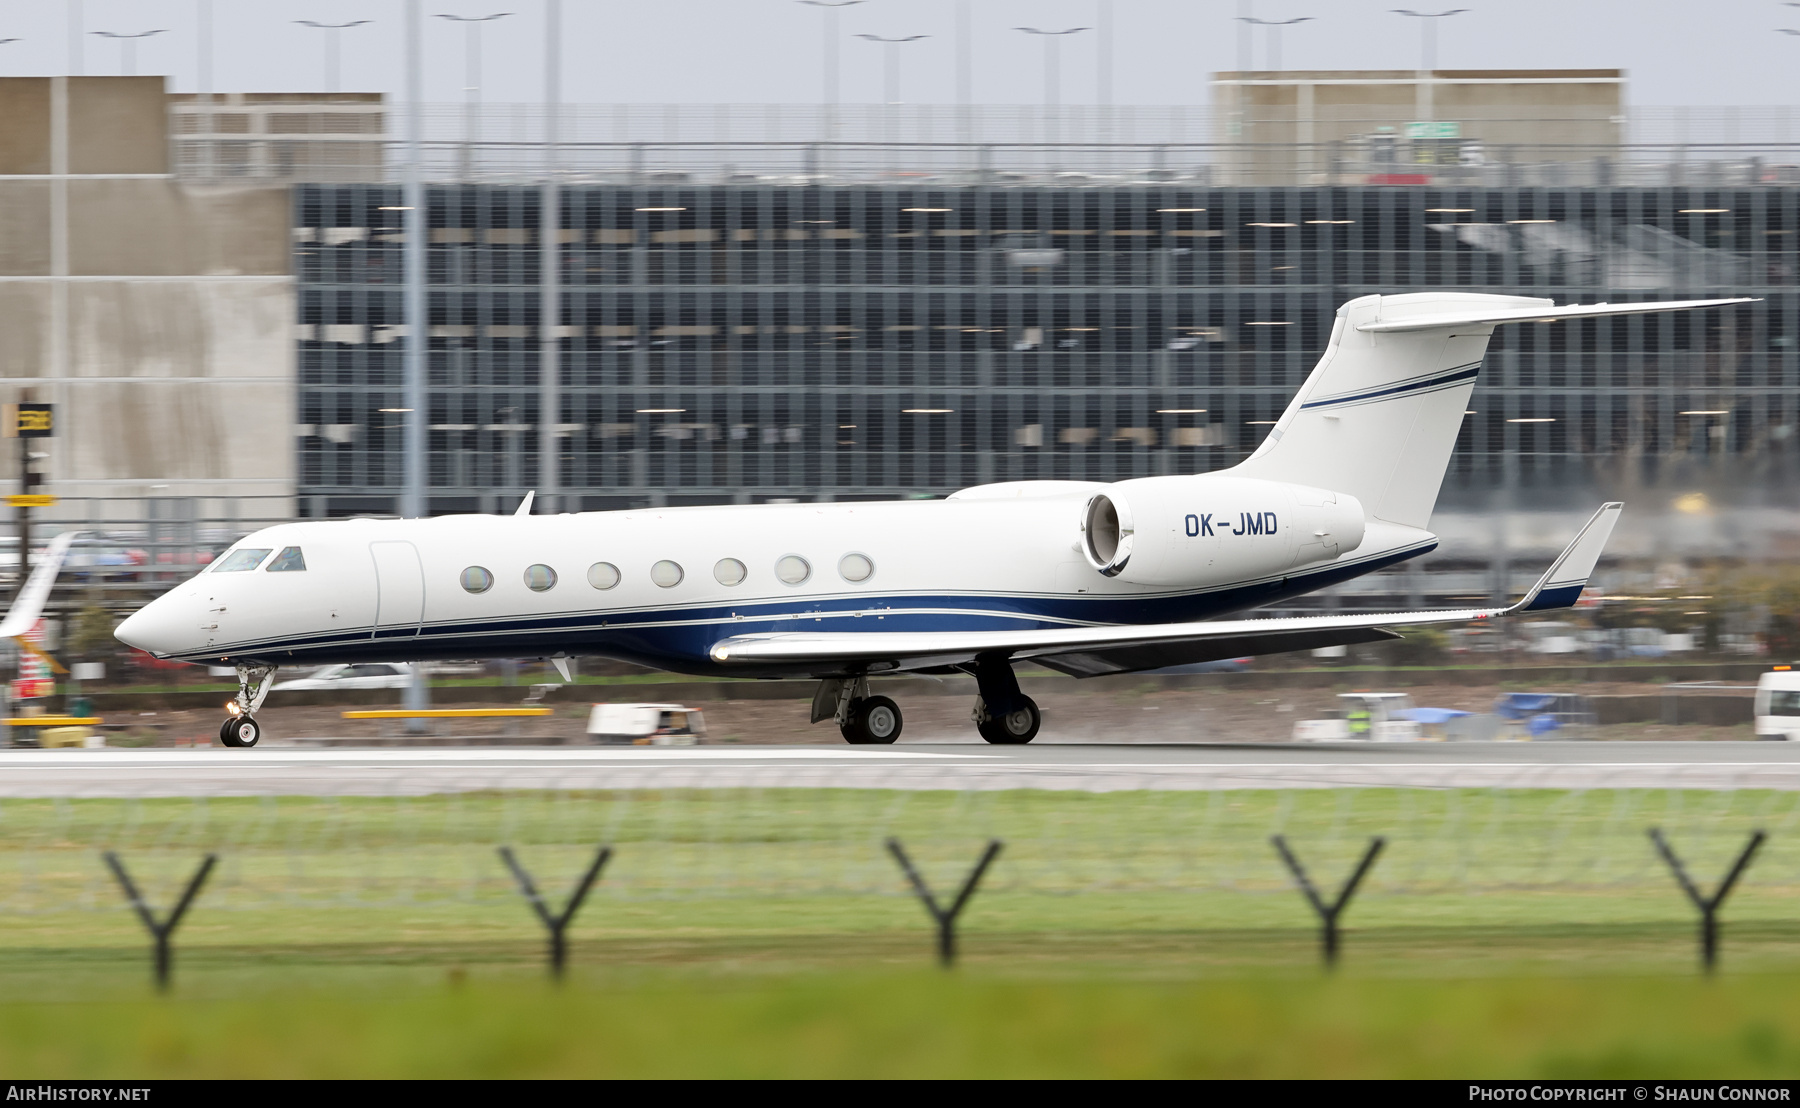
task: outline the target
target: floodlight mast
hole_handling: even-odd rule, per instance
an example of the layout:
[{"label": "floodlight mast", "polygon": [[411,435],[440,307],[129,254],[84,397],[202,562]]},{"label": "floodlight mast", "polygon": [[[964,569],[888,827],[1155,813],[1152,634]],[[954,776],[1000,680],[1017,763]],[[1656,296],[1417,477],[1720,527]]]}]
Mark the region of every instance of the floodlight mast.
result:
[{"label": "floodlight mast", "polygon": [[545,0],[545,175],[540,197],[539,426],[539,469],[536,498],[547,514],[562,510],[560,482],[561,408],[560,369],[560,214],[559,161],[562,49],[562,23],[561,0]]},{"label": "floodlight mast", "polygon": [[1060,88],[1059,45],[1062,37],[1086,31],[1089,27],[1077,27],[1058,30],[1047,30],[1021,26],[1013,28],[1024,33],[1042,37],[1044,42],[1045,120],[1047,143],[1054,147],[1060,140],[1059,130]]},{"label": "floodlight mast", "polygon": [[802,4],[824,10],[823,29],[822,95],[823,114],[822,127],[822,142],[835,143],[837,136],[838,80],[838,10],[864,2],[864,0],[796,0]]},{"label": "floodlight mast", "polygon": [[138,40],[159,34],[166,33],[167,29],[155,29],[134,33],[125,33],[106,31],[91,32],[98,37],[104,37],[118,41],[121,49],[120,64],[121,76],[136,76],[136,44]]},{"label": "floodlight mast", "polygon": [[475,166],[474,151],[480,134],[479,116],[481,101],[481,30],[485,24],[509,16],[510,11],[480,16],[463,16],[439,13],[436,17],[465,25],[465,112],[463,148],[460,160],[460,178],[466,182],[472,178]]},{"label": "floodlight mast", "polygon": [[338,23],[326,23],[310,20],[295,20],[296,24],[327,31],[324,52],[324,91],[331,94],[340,93],[340,32],[346,29],[368,24],[373,20],[357,20]]},{"label": "floodlight mast", "polygon": [[1267,28],[1267,68],[1271,71],[1279,72],[1282,68],[1280,46],[1280,28],[1314,20],[1315,17],[1301,17],[1285,20],[1275,21],[1249,17],[1239,17],[1240,21],[1252,26],[1261,26]]},{"label": "floodlight mast", "polygon": [[1437,12],[1421,12],[1409,9],[1391,9],[1392,13],[1418,19],[1421,25],[1421,64],[1418,72],[1416,113],[1421,120],[1429,121],[1435,118],[1435,80],[1433,76],[1437,62],[1437,25],[1441,20],[1470,11],[1472,9],[1453,9]]}]

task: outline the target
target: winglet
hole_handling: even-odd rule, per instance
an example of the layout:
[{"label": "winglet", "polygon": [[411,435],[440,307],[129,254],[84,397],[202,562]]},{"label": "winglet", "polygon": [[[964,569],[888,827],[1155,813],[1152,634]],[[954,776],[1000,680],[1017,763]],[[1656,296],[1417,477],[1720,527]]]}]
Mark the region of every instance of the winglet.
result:
[{"label": "winglet", "polygon": [[1581,595],[1612,532],[1623,507],[1623,503],[1611,502],[1603,505],[1520,601],[1508,608],[1502,615],[1571,607]]},{"label": "winglet", "polygon": [[57,535],[47,546],[40,561],[32,571],[13,606],[0,622],[0,639],[16,637],[31,629],[41,615],[53,586],[71,545],[80,532],[70,531]]},{"label": "winglet", "polygon": [[531,490],[525,495],[518,508],[515,512],[515,516],[527,516],[531,514],[531,510],[535,499],[535,490]]}]

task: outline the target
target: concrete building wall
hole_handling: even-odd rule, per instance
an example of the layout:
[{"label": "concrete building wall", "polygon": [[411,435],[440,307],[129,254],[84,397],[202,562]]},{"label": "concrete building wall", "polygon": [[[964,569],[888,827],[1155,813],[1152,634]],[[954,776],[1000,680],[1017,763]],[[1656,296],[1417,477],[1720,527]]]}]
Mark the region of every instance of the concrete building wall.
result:
[{"label": "concrete building wall", "polygon": [[1215,142],[1241,149],[1220,159],[1230,184],[1311,184],[1416,183],[1374,179],[1398,173],[1441,175],[1485,160],[1574,162],[1615,156],[1624,136],[1624,72],[1617,70],[1558,70],[1550,71],[1325,71],[1225,72],[1213,75]]},{"label": "concrete building wall", "polygon": [[[95,513],[92,498],[261,498],[250,515],[291,515],[294,477],[295,292],[290,272],[290,207],[285,186],[191,184],[168,177],[167,109],[162,78],[0,79],[0,403],[29,399],[58,404],[58,437],[49,443],[49,489],[66,499],[50,516],[80,520]],[[16,478],[6,459],[0,461],[0,487]]]}]

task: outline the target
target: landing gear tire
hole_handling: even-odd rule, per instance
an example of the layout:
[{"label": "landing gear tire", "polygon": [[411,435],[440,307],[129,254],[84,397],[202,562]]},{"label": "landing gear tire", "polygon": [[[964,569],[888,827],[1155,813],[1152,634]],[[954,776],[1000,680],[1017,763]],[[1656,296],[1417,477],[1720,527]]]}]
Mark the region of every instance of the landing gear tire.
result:
[{"label": "landing gear tire", "polygon": [[219,733],[220,740],[226,747],[246,748],[256,746],[260,738],[260,724],[252,717],[246,715],[229,717],[222,723]]},{"label": "landing gear tire", "polygon": [[884,696],[873,696],[855,700],[850,707],[848,721],[840,728],[845,740],[852,744],[893,744],[900,735],[903,725],[902,713],[894,701]]},{"label": "landing gear tire", "polygon": [[989,715],[977,723],[978,733],[990,744],[1025,744],[1033,741],[1041,726],[1041,713],[1034,701],[1027,697],[1020,696],[1014,710],[1003,717]]}]

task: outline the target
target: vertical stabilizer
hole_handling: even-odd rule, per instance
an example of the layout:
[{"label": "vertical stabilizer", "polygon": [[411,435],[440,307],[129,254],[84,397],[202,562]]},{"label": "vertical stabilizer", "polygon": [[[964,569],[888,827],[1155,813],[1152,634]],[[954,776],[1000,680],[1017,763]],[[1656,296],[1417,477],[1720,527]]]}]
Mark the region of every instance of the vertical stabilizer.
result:
[{"label": "vertical stabilizer", "polygon": [[[1325,354],[1260,448],[1234,470],[1237,475],[1323,487],[1355,496],[1373,518],[1420,529],[1427,527],[1494,324],[1466,321],[1470,315],[1549,308],[1550,300],[1459,292],[1358,297],[1339,308]],[[1395,314],[1415,321],[1438,314],[1465,321],[1392,332],[1358,330]]]}]

